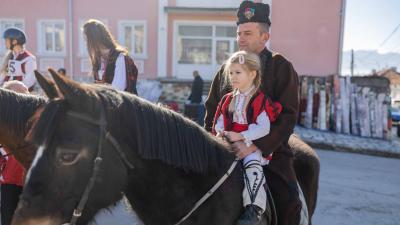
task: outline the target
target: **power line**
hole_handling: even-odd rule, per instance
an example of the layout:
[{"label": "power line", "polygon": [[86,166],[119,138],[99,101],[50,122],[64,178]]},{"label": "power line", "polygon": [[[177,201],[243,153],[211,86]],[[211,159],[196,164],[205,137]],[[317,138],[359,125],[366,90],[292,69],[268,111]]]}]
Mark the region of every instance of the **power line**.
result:
[{"label": "power line", "polygon": [[[392,37],[397,31],[400,27],[400,22],[395,28],[389,35],[379,46],[376,50],[378,50]],[[372,54],[374,52],[372,52],[366,56],[365,56],[364,60],[365,59],[369,58]]]},{"label": "power line", "polygon": [[400,22],[396,27],[386,39],[382,42],[378,48],[378,49],[384,45],[393,35],[400,27]]}]

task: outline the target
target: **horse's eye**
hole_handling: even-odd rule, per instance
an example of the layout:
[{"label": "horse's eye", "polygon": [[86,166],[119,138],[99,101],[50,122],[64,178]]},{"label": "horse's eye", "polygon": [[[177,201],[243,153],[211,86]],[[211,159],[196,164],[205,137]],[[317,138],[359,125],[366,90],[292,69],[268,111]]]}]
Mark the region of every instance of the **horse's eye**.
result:
[{"label": "horse's eye", "polygon": [[75,153],[70,152],[66,153],[61,153],[59,159],[60,162],[66,165],[70,165],[74,164],[77,160],[78,153]]}]

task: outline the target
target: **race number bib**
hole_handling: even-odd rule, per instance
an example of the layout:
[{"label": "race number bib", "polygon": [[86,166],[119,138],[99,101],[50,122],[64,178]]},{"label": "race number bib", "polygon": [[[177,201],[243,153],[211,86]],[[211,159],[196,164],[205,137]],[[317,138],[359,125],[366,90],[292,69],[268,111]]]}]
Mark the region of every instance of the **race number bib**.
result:
[{"label": "race number bib", "polygon": [[22,63],[21,61],[13,60],[9,60],[8,65],[8,74],[10,77],[21,76],[23,75],[22,68]]}]

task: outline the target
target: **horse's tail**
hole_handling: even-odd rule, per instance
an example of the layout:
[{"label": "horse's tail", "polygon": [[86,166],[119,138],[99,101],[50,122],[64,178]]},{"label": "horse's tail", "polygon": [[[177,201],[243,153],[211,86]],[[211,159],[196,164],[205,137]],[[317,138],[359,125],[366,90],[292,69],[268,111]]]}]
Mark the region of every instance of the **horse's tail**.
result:
[{"label": "horse's tail", "polygon": [[311,225],[311,218],[315,211],[317,203],[317,195],[319,183],[320,164],[319,159],[315,151],[308,145],[297,136],[292,134],[289,140],[289,145],[294,153],[294,167],[298,181],[303,191],[306,202],[308,209],[310,223]]}]

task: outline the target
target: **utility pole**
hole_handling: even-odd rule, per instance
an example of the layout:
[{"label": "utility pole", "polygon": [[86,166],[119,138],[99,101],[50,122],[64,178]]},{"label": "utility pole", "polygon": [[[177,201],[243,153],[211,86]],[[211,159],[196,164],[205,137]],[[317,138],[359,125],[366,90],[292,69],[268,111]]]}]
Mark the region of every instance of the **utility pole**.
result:
[{"label": "utility pole", "polygon": [[352,48],[351,53],[351,65],[350,63],[351,69],[351,76],[354,76],[354,51]]}]

